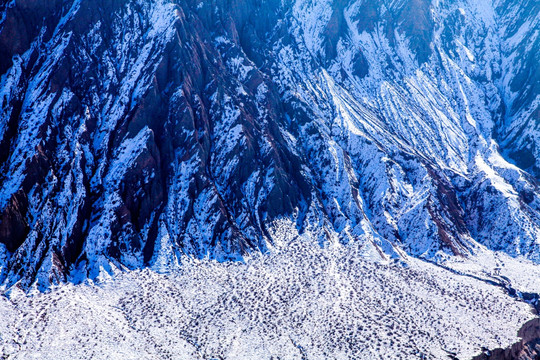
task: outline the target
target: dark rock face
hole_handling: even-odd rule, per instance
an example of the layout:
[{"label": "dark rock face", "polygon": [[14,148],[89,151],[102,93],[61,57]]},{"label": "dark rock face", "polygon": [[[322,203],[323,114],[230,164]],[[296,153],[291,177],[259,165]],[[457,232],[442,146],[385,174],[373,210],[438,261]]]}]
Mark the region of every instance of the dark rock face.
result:
[{"label": "dark rock face", "polygon": [[496,349],[492,351],[486,351],[482,354],[474,358],[473,360],[485,360],[489,359],[494,360],[535,360],[540,358],[540,319],[537,318],[526,323],[520,330],[518,335],[522,340],[519,342],[506,349]]},{"label": "dark rock face", "polygon": [[[467,256],[480,244],[539,261],[540,194],[534,177],[505,162],[494,142],[500,139],[508,156],[526,159],[517,163],[527,170],[536,165],[535,140],[523,148],[523,135],[513,130],[538,118],[534,110],[539,74],[522,68],[501,68],[491,61],[499,52],[485,46],[488,41],[503,41],[484,34],[492,23],[473,14],[462,14],[462,4],[433,4],[428,1],[366,2],[344,1],[197,1],[17,1],[0,6],[0,280],[9,286],[22,279],[24,286],[95,276],[114,267],[168,266],[184,254],[234,260],[252,251],[264,251],[279,242],[281,226],[300,234],[308,232],[317,242],[364,241],[367,255],[396,256],[402,249],[412,255],[436,258],[450,254]],[[511,19],[502,7],[493,11],[507,22],[509,37],[527,20],[538,21],[537,6],[531,1],[532,15]],[[533,64],[537,53],[528,48],[528,31],[525,36],[506,44],[509,57],[516,51],[526,53],[527,64]],[[531,84],[509,102],[505,83],[515,90],[517,81]]]},{"label": "dark rock face", "polygon": [[41,32],[44,39],[50,38],[52,29],[49,25],[56,23],[60,16],[62,1],[58,0],[47,1],[35,0],[24,0],[22,1],[17,1],[16,5],[6,1],[4,5],[0,5],[0,9],[3,13],[2,30],[0,34],[0,73],[4,73],[12,64],[12,58],[14,55],[21,54],[28,50],[32,42]]},{"label": "dark rock face", "polygon": [[[512,60],[509,65],[516,74],[509,81],[507,85],[509,91],[505,100],[506,105],[504,117],[507,126],[500,131],[500,140],[509,156],[517,165],[532,172],[537,178],[540,174],[538,127],[540,123],[540,105],[539,101],[540,87],[540,71],[536,65],[540,62],[540,39],[531,33],[524,37],[523,41],[514,45]],[[536,1],[525,1],[517,8],[512,8],[512,4],[508,0],[500,3],[500,9],[511,8],[518,12],[514,14],[518,21],[509,21],[509,25],[506,29],[509,36],[515,36],[522,30],[530,25],[534,28],[538,29],[538,14],[540,10],[540,4]],[[508,20],[511,15],[507,15],[504,20]]]}]

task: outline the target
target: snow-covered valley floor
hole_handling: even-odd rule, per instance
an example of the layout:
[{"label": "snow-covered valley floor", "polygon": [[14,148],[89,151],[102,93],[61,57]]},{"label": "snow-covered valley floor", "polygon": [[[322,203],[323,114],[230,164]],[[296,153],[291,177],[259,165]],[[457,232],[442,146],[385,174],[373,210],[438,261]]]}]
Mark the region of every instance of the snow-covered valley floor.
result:
[{"label": "snow-covered valley floor", "polygon": [[178,273],[164,275],[148,270],[121,273],[110,279],[79,285],[62,285],[45,294],[39,293],[26,294],[16,288],[0,299],[0,352],[2,359],[288,359],[432,359],[448,359],[448,353],[456,353],[459,359],[469,359],[483,347],[494,348],[515,343],[518,328],[534,316],[530,306],[507,295],[503,289],[470,277],[457,275],[434,265],[411,259],[408,266],[394,263],[385,265],[366,261],[351,247],[322,249],[310,243],[298,241],[272,254],[250,258],[244,263],[219,263],[207,260],[185,260]]}]

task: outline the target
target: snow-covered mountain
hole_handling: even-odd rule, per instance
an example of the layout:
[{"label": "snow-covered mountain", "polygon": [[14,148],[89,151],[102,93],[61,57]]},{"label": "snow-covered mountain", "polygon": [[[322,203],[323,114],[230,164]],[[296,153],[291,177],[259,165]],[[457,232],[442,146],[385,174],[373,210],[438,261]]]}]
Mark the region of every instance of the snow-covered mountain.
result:
[{"label": "snow-covered mountain", "polygon": [[0,3],[0,280],[7,288],[20,280],[23,287],[94,278],[115,268],[152,268],[159,270],[174,268],[183,255],[221,260],[240,259],[248,253],[272,251],[285,235],[280,224],[286,223],[287,236],[307,234],[319,245],[359,243],[363,256],[382,260],[418,257],[437,262],[457,256],[470,256],[488,249],[540,263],[540,85],[539,2],[534,0],[317,0],[185,0],[140,0],[118,1],[84,0],[14,0]]}]

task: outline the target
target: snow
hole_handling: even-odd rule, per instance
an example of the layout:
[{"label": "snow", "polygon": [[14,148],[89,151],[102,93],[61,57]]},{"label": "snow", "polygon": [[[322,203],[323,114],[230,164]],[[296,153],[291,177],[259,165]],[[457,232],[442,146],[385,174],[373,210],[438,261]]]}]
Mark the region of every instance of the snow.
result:
[{"label": "snow", "polygon": [[15,288],[6,297],[0,296],[0,352],[15,359],[32,358],[48,359],[81,358],[137,359],[144,358],[197,359],[207,358],[244,359],[276,357],[295,359],[304,356],[310,359],[343,359],[361,357],[365,359],[426,357],[445,360],[450,352],[455,352],[459,358],[470,358],[483,347],[507,346],[515,341],[518,328],[533,316],[530,307],[507,296],[501,289],[472,278],[457,275],[433,265],[412,259],[408,266],[393,264],[382,265],[364,260],[358,254],[361,248],[340,246],[322,249],[307,239],[285,242],[286,247],[275,249],[272,254],[247,258],[244,263],[219,263],[214,261],[183,258],[179,271],[161,275],[147,269],[118,274],[115,278],[78,285],[64,284],[47,293],[24,294]]},{"label": "snow", "polygon": [[[41,139],[38,135],[41,127],[46,121],[48,116],[47,109],[51,108],[57,93],[50,92],[44,98],[42,94],[46,93],[49,85],[47,76],[49,71],[54,68],[61,57],[71,38],[71,34],[67,34],[61,38],[51,41],[51,53],[42,60],[44,71],[34,78],[28,87],[24,100],[21,112],[21,118],[19,126],[21,130],[15,147],[11,152],[7,173],[11,174],[8,180],[1,185],[0,192],[0,208],[4,209],[12,195],[19,189],[24,179],[23,174],[30,159],[36,154],[37,147]],[[61,93],[60,103],[73,95],[67,89]]]},{"label": "snow", "polygon": [[250,71],[254,70],[254,66],[244,64],[245,60],[243,57],[235,57],[237,58],[233,58],[228,61],[228,65],[232,72],[232,73],[236,75],[238,79],[242,82],[246,80],[247,79],[250,72]]},{"label": "snow", "polygon": [[504,197],[510,200],[511,198],[516,204],[517,207],[518,195],[514,188],[509,184],[489,166],[479,154],[476,157],[476,164],[478,167],[479,171],[485,174],[486,178],[489,179],[494,187],[504,195]]},{"label": "snow", "polygon": [[[133,139],[125,139],[120,146],[111,163],[109,171],[103,180],[103,185],[106,190],[105,194],[99,200],[103,205],[102,213],[100,215],[98,223],[94,224],[89,232],[85,247],[85,250],[91,259],[97,260],[106,256],[105,251],[111,237],[111,225],[116,217],[115,211],[122,201],[119,194],[120,181],[134,164],[145,149],[152,132],[148,127],[144,127]],[[132,259],[133,263],[126,263],[125,265],[131,268],[140,266],[140,259]],[[102,274],[102,271],[96,271],[96,269],[90,269],[92,278]]]},{"label": "snow", "polygon": [[524,257],[512,257],[503,252],[493,252],[483,248],[470,258],[449,258],[443,264],[464,274],[470,274],[504,283],[505,282],[500,280],[507,280],[512,287],[521,292],[540,294],[540,267]]},{"label": "snow", "polygon": [[314,55],[323,53],[322,46],[322,33],[326,25],[329,21],[333,13],[332,4],[332,0],[299,0],[294,1],[293,12],[293,16],[299,23],[299,29],[302,29],[297,35],[302,37],[304,43],[309,51]]}]

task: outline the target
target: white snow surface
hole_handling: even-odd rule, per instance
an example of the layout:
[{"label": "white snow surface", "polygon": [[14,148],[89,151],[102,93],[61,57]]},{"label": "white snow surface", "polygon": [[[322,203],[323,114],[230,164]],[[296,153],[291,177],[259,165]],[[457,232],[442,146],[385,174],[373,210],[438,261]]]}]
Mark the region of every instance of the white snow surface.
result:
[{"label": "white snow surface", "polygon": [[507,346],[516,341],[516,334],[522,324],[533,317],[529,306],[506,295],[502,289],[472,278],[458,275],[431,264],[412,259],[407,266],[396,263],[381,264],[364,260],[355,246],[335,246],[323,249],[308,239],[289,240],[284,248],[274,249],[273,254],[253,256],[242,263],[182,259],[180,271],[167,274],[159,274],[149,269],[116,274],[115,278],[77,285],[63,284],[46,293],[26,294],[14,287],[7,296],[0,296],[0,353],[12,359],[237,359],[351,359],[410,359],[415,358],[446,359],[450,351],[462,359],[478,354],[482,346],[490,347]]}]

